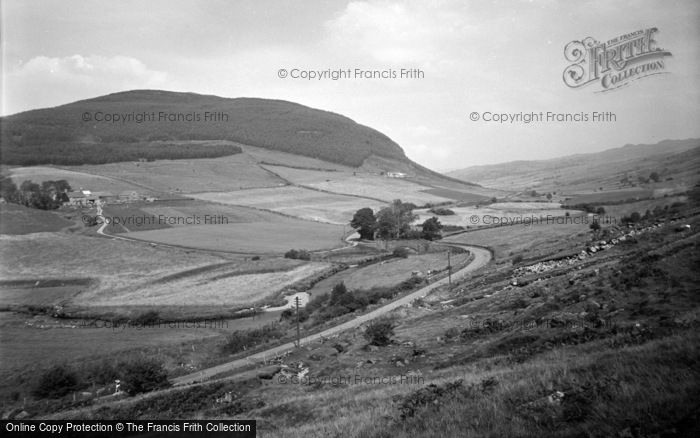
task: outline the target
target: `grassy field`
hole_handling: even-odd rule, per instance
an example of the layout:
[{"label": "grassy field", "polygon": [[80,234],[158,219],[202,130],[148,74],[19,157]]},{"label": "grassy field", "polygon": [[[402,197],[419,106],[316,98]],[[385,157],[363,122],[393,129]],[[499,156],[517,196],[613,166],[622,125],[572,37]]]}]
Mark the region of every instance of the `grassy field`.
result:
[{"label": "grassy field", "polygon": [[78,166],[70,168],[77,170],[83,169],[87,171],[106,176],[134,182],[160,192],[177,193],[182,193],[237,190],[256,187],[274,187],[285,183],[258,166],[256,160],[245,153],[213,159],[173,160],[161,160],[137,163],[131,162]]},{"label": "grassy field", "polygon": [[179,200],[175,201],[157,201],[152,203],[140,202],[125,204],[111,204],[104,207],[104,215],[111,222],[104,230],[108,234],[188,226],[194,224],[204,224],[208,221],[213,225],[221,224],[258,223],[278,223],[281,219],[279,215],[266,211],[238,206],[195,200]]},{"label": "grassy field", "polygon": [[340,171],[334,172],[312,171],[281,166],[265,166],[272,171],[293,183],[331,192],[371,198],[376,198],[388,203],[395,199],[400,199],[405,202],[410,202],[420,205],[449,201],[450,199],[423,192],[430,188],[403,179],[393,178],[360,172]]},{"label": "grassy field", "polygon": [[198,225],[188,226],[185,233],[182,228],[172,228],[129,233],[128,237],[145,241],[192,248],[249,254],[279,254],[291,249],[321,250],[342,247],[341,237],[343,230],[341,226],[322,223],[317,223],[281,217],[279,221],[266,223],[247,223],[215,225]]},{"label": "grassy field", "polygon": [[286,187],[243,190],[234,192],[220,192],[200,193],[191,195],[198,199],[226,204],[247,206],[262,209],[270,210],[305,219],[338,224],[347,224],[358,209],[365,207],[377,208],[383,205],[382,202],[340,195],[330,194],[298,187],[287,186]]},{"label": "grassy field", "polygon": [[47,232],[58,231],[74,225],[74,222],[64,217],[68,214],[61,214],[60,212],[31,209],[20,205],[5,203],[0,203],[0,234],[14,235],[25,234],[40,232]]},{"label": "grassy field", "polygon": [[[35,370],[45,368],[56,363],[84,363],[89,359],[114,358],[115,360],[128,354],[137,356],[146,353],[154,357],[168,355],[168,365],[176,369],[188,364],[195,363],[217,352],[217,347],[223,337],[235,330],[243,330],[271,323],[279,319],[279,313],[262,313],[253,318],[210,320],[207,325],[172,325],[167,323],[145,327],[123,324],[114,326],[108,321],[98,321],[94,326],[90,320],[58,320],[42,315],[32,317],[10,312],[0,312],[0,387],[17,384],[6,380],[7,376],[20,376],[31,379],[37,375]],[[27,390],[26,383],[20,389]]]},{"label": "grassy field", "polygon": [[583,194],[572,194],[566,204],[574,205],[575,204],[588,203],[592,204],[610,202],[623,202],[632,199],[644,199],[653,196],[653,190],[645,188],[630,188],[626,189],[609,191],[601,191]]},{"label": "grassy field", "polygon": [[662,208],[662,209],[667,206],[670,208],[673,204],[680,203],[688,203],[688,196],[668,196],[670,197],[665,197],[637,202],[613,205],[608,205],[604,206],[607,216],[611,216],[618,219],[629,215],[634,212],[638,212],[643,216],[647,210],[652,211],[657,207]]},{"label": "grassy field", "polygon": [[156,280],[164,276],[190,269],[236,260],[236,257],[229,255],[212,255],[183,250],[151,246],[135,242],[120,241],[76,235],[53,233],[37,233],[23,236],[0,236],[0,280],[32,280],[70,278],[99,279],[94,290],[113,291]]},{"label": "grassy field", "polygon": [[[547,216],[556,217],[565,215],[566,210],[560,208],[560,204],[552,202],[500,202],[483,206],[459,207],[447,207],[456,214],[438,216],[425,209],[414,210],[419,217],[416,223],[420,223],[436,215],[443,225],[453,225],[473,227],[496,225],[513,221],[534,221],[534,218],[546,220]],[[477,218],[475,222],[474,216]]]},{"label": "grassy field", "polygon": [[[428,270],[441,270],[447,268],[447,256],[445,251],[433,253],[412,255],[407,258],[396,258],[362,267],[348,269],[321,281],[308,291],[311,295],[315,296],[328,293],[337,283],[344,282],[347,288],[351,290],[393,286],[411,277],[412,272],[418,271],[425,275]],[[468,257],[467,254],[452,254],[451,261],[454,266],[464,263]]]},{"label": "grassy field", "polygon": [[[151,194],[154,192],[138,185],[139,180],[124,180],[101,174],[100,166],[76,166],[68,169],[54,167],[40,166],[34,166],[32,167],[22,167],[10,168],[9,174],[13,180],[18,186],[25,180],[31,180],[36,183],[40,183],[44,181],[65,179],[70,185],[73,190],[84,189],[94,191],[109,192],[116,194],[125,191],[136,191],[142,194]],[[121,166],[135,166],[135,163],[122,163]]]},{"label": "grassy field", "polygon": [[244,145],[244,152],[254,158],[257,163],[268,164],[309,169],[324,170],[352,171],[353,167],[309,157],[280,151],[276,151],[252,146]]},{"label": "grassy field", "polygon": [[536,224],[531,226],[519,225],[507,226],[467,232],[446,238],[445,241],[486,246],[494,250],[496,261],[502,261],[511,258],[515,255],[522,255],[525,259],[538,258],[548,254],[564,251],[575,246],[577,241],[590,236],[591,232],[588,225],[582,224]]},{"label": "grassy field", "polygon": [[[471,193],[467,190],[461,191],[449,188],[430,188],[428,189],[422,190],[422,192],[442,198],[450,199],[455,201],[478,204],[490,199],[493,195],[488,196],[480,193]],[[482,190],[473,190],[478,192],[482,192]]]},{"label": "grassy field", "polygon": [[135,290],[124,290],[118,293],[82,294],[74,299],[73,303],[78,306],[122,306],[127,303],[131,306],[187,306],[248,307],[274,296],[283,289],[309,276],[319,273],[330,266],[324,263],[313,263],[300,264],[292,269],[269,268],[273,272],[258,272],[248,273],[239,273],[234,270],[218,275],[208,272],[203,275],[195,275],[172,281],[154,283]]}]

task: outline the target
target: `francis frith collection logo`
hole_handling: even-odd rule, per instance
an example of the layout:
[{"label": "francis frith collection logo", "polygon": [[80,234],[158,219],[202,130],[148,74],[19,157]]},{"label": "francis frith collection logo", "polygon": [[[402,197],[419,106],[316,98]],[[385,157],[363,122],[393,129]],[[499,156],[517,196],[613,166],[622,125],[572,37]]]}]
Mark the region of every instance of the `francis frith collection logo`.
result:
[{"label": "francis frith collection logo", "polygon": [[565,46],[564,53],[567,60],[572,63],[564,69],[563,77],[564,83],[572,89],[594,84],[600,88],[597,92],[606,92],[626,86],[636,80],[649,76],[668,73],[665,63],[665,56],[671,56],[670,52],[658,46],[655,36],[658,28],[649,28],[622,35],[601,43],[590,36],[582,40],[572,41]]}]

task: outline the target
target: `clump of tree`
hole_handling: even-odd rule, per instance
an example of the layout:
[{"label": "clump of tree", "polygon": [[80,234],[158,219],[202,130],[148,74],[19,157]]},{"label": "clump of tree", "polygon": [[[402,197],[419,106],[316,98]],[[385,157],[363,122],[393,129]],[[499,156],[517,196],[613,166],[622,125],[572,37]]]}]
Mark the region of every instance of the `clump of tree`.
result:
[{"label": "clump of tree", "polygon": [[377,224],[377,220],[372,209],[370,208],[362,208],[355,213],[350,223],[351,226],[358,231],[361,239],[373,240]]},{"label": "clump of tree", "polygon": [[241,153],[242,149],[238,145],[214,143],[208,144],[152,143],[141,142],[134,137],[114,136],[109,138],[105,137],[105,142],[98,144],[86,144],[78,142],[57,143],[53,141],[47,144],[20,146],[9,144],[2,144],[2,156],[4,164],[28,166],[45,164],[66,165],[101,164],[119,162],[140,161],[138,160],[152,161],[160,159],[180,159],[217,158]]},{"label": "clump of tree", "polygon": [[388,207],[384,207],[378,212],[376,230],[378,236],[383,239],[399,239],[407,237],[409,233],[411,223],[415,221],[418,217],[413,211],[416,207],[414,203],[404,203],[399,199],[392,202]]},{"label": "clump of tree", "polygon": [[622,223],[627,224],[637,223],[641,221],[642,217],[640,213],[635,211],[628,216],[623,216],[621,220]]},{"label": "clump of tree", "polygon": [[122,382],[122,387],[124,391],[131,395],[152,391],[170,386],[166,371],[161,363],[154,359],[144,358],[134,360],[122,363],[120,375]]},{"label": "clump of tree", "polygon": [[[297,310],[289,308],[283,311],[280,315],[280,321],[297,321]],[[309,312],[303,308],[298,308],[298,316],[299,322],[306,322],[309,318]]]},{"label": "clump of tree", "polygon": [[393,201],[390,205],[381,209],[375,214],[371,208],[363,208],[357,211],[354,215],[350,225],[360,233],[361,238],[373,240],[376,237],[386,240],[393,239],[405,239],[420,238],[420,232],[416,232],[411,229],[411,224],[419,217],[412,211],[418,207],[412,203],[405,203],[398,199]]},{"label": "clump of tree", "polygon": [[394,335],[395,323],[390,319],[380,319],[372,322],[367,326],[363,334],[364,338],[368,341],[370,345],[381,346],[385,346],[390,344]]},{"label": "clump of tree", "polygon": [[408,257],[410,253],[409,249],[405,247],[397,247],[393,250],[392,254],[396,257],[404,258],[408,258]]},{"label": "clump of tree", "polygon": [[77,389],[78,385],[78,377],[74,371],[63,365],[55,365],[41,375],[37,383],[32,392],[35,396],[43,398],[59,398]]},{"label": "clump of tree", "polygon": [[320,295],[310,300],[305,309],[310,314],[314,316],[314,323],[321,323],[340,316],[360,310],[364,310],[367,306],[378,303],[384,299],[393,299],[398,295],[415,289],[419,285],[423,284],[425,280],[421,277],[413,276],[392,287],[376,287],[369,289],[362,289],[351,291],[341,282],[335,285],[330,294]]},{"label": "clump of tree", "polygon": [[606,210],[602,207],[591,204],[585,203],[580,203],[578,204],[562,204],[560,208],[569,209],[573,209],[585,211],[587,213],[599,215],[604,215]]},{"label": "clump of tree", "polygon": [[430,212],[436,215],[455,215],[454,211],[450,209],[442,207],[434,207],[429,209],[429,213]]},{"label": "clump of tree", "polygon": [[442,226],[437,217],[432,217],[425,220],[421,226],[422,228],[422,237],[427,240],[436,240],[441,238],[442,236],[441,234]]},{"label": "clump of tree", "polygon": [[0,180],[0,196],[7,202],[23,205],[27,207],[47,210],[56,209],[64,202],[68,202],[67,192],[72,189],[66,180],[54,180],[45,181],[40,184],[27,180],[21,183],[19,187],[8,177],[2,177]]},{"label": "clump of tree", "polygon": [[224,353],[233,354],[280,337],[284,334],[278,323],[271,323],[259,328],[244,330],[237,330],[230,334],[221,348]]},{"label": "clump of tree", "polygon": [[298,250],[294,249],[290,249],[292,250],[287,251],[284,256],[285,258],[294,259],[304,260],[308,261],[311,260],[311,256],[310,252],[304,249]]}]

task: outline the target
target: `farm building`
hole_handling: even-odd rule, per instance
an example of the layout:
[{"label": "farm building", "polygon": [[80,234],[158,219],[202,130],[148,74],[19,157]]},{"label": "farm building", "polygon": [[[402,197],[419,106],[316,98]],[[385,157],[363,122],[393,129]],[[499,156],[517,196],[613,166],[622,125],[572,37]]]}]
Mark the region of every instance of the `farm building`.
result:
[{"label": "farm building", "polygon": [[407,175],[405,173],[399,172],[387,172],[387,177],[394,178],[405,178]]},{"label": "farm building", "polygon": [[117,200],[117,196],[109,192],[93,192],[92,195],[94,197],[105,203],[108,202],[113,202]]},{"label": "farm building", "polygon": [[82,206],[86,204],[87,202],[87,198],[85,194],[81,191],[75,191],[71,192],[68,192],[67,195],[69,200],[68,203],[69,205]]}]

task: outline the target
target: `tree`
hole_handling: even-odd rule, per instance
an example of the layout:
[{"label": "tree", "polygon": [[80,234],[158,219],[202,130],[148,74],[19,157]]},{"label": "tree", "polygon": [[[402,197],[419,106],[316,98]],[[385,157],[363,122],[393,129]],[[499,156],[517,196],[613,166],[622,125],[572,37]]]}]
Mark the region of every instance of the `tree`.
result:
[{"label": "tree", "polygon": [[370,208],[362,208],[355,213],[350,223],[351,227],[357,230],[361,239],[373,240],[377,223],[377,219],[374,214],[373,210]]},{"label": "tree", "polygon": [[655,182],[659,182],[660,178],[659,174],[656,172],[652,172],[649,177],[649,179]]},{"label": "tree", "polygon": [[410,224],[417,219],[417,215],[413,214],[413,209],[416,205],[409,203],[404,203],[398,199],[392,202],[390,206],[381,209],[377,215],[377,234],[384,239],[393,238],[398,239],[405,235],[410,229]]},{"label": "tree", "polygon": [[394,334],[394,322],[388,319],[382,319],[370,323],[367,327],[363,335],[369,342],[371,345],[384,346],[391,344],[391,338]]},{"label": "tree", "polygon": [[163,367],[162,364],[152,359],[140,359],[122,364],[122,371],[121,375],[123,382],[123,389],[130,395],[147,392],[166,387],[170,385],[167,377],[167,373]]},{"label": "tree", "polygon": [[58,398],[63,396],[76,389],[78,382],[76,375],[72,371],[65,367],[60,365],[56,365],[47,371],[42,375],[33,391],[34,395],[41,397]]},{"label": "tree", "polygon": [[598,235],[597,234],[601,228],[600,223],[596,220],[595,220],[590,224],[589,228],[593,231],[594,235]]},{"label": "tree", "polygon": [[20,194],[16,185],[11,178],[3,176],[4,177],[0,177],[0,196],[7,202],[18,203],[20,199]]},{"label": "tree", "polygon": [[443,227],[439,221],[437,217],[434,216],[425,220],[422,225],[422,238],[429,240],[435,240],[441,238],[441,231]]}]

